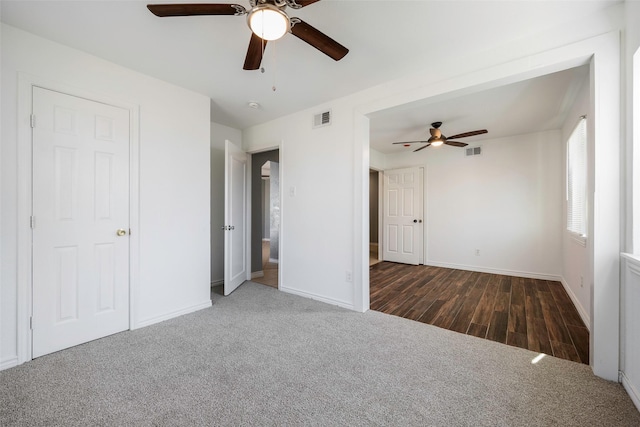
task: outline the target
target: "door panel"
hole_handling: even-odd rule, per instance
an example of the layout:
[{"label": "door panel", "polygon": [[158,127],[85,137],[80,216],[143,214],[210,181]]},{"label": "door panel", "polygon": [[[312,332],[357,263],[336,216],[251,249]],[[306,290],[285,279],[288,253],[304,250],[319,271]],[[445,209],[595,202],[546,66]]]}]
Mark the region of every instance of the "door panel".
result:
[{"label": "door panel", "polygon": [[[33,87],[33,113],[36,119],[33,134],[33,207],[34,226],[32,235],[33,253],[33,358],[128,329],[129,323],[129,110],[53,91]],[[117,236],[116,229],[126,229],[125,236]]]},{"label": "door panel", "polygon": [[224,295],[229,295],[246,280],[247,272],[247,226],[246,222],[247,180],[247,156],[241,149],[230,141],[226,141],[225,148],[225,255],[224,282]]},{"label": "door panel", "polygon": [[408,168],[404,169],[389,170],[384,172],[384,197],[383,204],[384,208],[383,223],[383,260],[397,262],[418,265],[422,260],[422,236],[423,232],[422,213],[422,168]]}]

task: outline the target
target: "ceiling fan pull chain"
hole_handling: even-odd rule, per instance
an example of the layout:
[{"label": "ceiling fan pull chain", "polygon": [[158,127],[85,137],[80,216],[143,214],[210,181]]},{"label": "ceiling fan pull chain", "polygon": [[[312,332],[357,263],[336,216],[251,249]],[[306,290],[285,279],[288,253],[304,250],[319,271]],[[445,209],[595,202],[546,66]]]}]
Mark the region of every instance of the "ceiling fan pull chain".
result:
[{"label": "ceiling fan pull chain", "polygon": [[275,92],[276,90],[276,81],[278,68],[277,65],[277,44],[279,43],[273,43],[273,47],[272,52],[273,50],[273,56],[272,58],[274,66],[273,80],[272,91]]},{"label": "ceiling fan pull chain", "polygon": [[[261,39],[261,58],[264,58],[265,49],[265,45],[266,45],[265,41],[262,37]],[[265,68],[263,67],[261,67],[260,70],[263,75],[265,72]]]}]

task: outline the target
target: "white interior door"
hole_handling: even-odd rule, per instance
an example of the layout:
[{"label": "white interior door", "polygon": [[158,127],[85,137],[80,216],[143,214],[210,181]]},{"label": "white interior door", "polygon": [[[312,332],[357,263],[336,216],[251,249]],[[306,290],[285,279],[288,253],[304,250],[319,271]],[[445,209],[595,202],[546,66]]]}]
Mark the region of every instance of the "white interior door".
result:
[{"label": "white interior door", "polygon": [[247,272],[247,223],[246,219],[247,185],[247,156],[239,147],[227,140],[225,144],[225,216],[224,235],[225,244],[224,295],[229,295],[246,280]]},{"label": "white interior door", "polygon": [[33,268],[33,283],[32,356],[36,357],[129,329],[129,111],[124,109],[53,91],[33,87],[33,216],[32,220]]},{"label": "white interior door", "polygon": [[423,168],[405,168],[403,169],[388,170],[384,172],[384,201],[383,228],[384,232],[383,241],[383,260],[416,265],[422,262],[423,208]]}]

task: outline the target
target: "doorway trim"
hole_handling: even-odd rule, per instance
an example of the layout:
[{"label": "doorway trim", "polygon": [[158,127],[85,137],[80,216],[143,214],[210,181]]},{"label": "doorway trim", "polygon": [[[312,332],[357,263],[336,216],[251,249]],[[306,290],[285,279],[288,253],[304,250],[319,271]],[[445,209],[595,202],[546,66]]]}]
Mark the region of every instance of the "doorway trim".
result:
[{"label": "doorway trim", "polygon": [[[248,171],[247,212],[247,221],[250,225],[252,221],[252,212],[251,195],[253,190],[251,185],[252,181],[252,169],[253,155],[263,152],[269,151],[278,150],[279,167],[279,171],[278,175],[279,179],[280,203],[280,226],[278,244],[278,275],[277,290],[283,290],[282,283],[285,262],[283,249],[285,246],[283,242],[285,218],[285,198],[283,181],[284,171],[284,141],[282,140],[276,144],[246,152],[248,155]],[[247,235],[247,261],[249,266],[246,280],[251,280],[251,245],[252,231],[250,226]]]},{"label": "doorway trim", "polygon": [[371,101],[356,108],[354,112],[354,224],[362,224],[354,227],[354,257],[356,264],[354,279],[354,310],[363,311],[369,310],[368,243],[368,176],[370,155],[369,150],[369,114],[422,99],[435,99],[488,89],[590,63],[591,71],[589,115],[595,119],[591,121],[589,144],[591,145],[594,194],[590,203],[589,252],[589,268],[592,274],[591,338],[591,367],[596,375],[609,380],[618,381],[620,342],[619,334],[620,306],[619,298],[621,233],[620,180],[619,170],[621,145],[610,145],[607,141],[620,141],[620,31],[613,31],[604,34],[473,72],[446,80],[424,85],[416,81],[414,88],[398,91],[384,98]]},{"label": "doorway trim", "polygon": [[17,349],[17,365],[32,360],[32,335],[30,327],[30,319],[32,315],[32,263],[30,218],[32,211],[32,129],[30,123],[30,117],[32,110],[32,91],[34,86],[118,107],[129,111],[130,175],[129,189],[130,225],[132,232],[129,236],[130,253],[129,258],[129,330],[136,329],[136,298],[139,280],[139,106],[134,104],[70,85],[66,83],[22,72],[18,72],[17,111],[17,140],[18,144],[17,155],[17,243],[16,247],[17,269],[16,277],[17,291],[16,299],[17,303],[16,327]]}]

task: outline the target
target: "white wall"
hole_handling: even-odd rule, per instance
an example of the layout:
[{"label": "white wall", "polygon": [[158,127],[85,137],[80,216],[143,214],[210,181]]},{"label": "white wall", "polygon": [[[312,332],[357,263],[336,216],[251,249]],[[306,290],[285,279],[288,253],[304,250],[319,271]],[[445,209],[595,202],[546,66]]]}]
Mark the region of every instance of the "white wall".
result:
[{"label": "white wall", "polygon": [[626,135],[624,152],[626,160],[626,186],[625,191],[626,201],[625,212],[626,216],[625,239],[624,251],[640,255],[640,27],[637,23],[637,18],[640,14],[640,1],[628,1],[624,4],[626,8],[625,17],[626,21],[625,42],[625,50],[623,57],[625,68],[624,89],[626,110],[624,131]]},{"label": "white wall", "polygon": [[[411,166],[425,167],[425,264],[521,276],[559,280],[561,271],[561,221],[562,185],[561,144],[559,131],[549,131],[485,141],[470,146],[482,146],[482,155],[466,157],[464,150],[456,147],[434,147],[418,152],[405,152],[387,156],[386,163],[389,169]],[[480,255],[475,254],[476,249],[480,249]]]},{"label": "white wall", "polygon": [[17,292],[29,283],[17,283],[17,229],[20,223],[17,217],[17,206],[28,204],[28,194],[18,187],[18,179],[24,171],[17,170],[18,150],[18,129],[25,126],[26,117],[18,116],[16,106],[25,94],[18,92],[18,72],[26,73],[33,79],[72,88],[84,93],[93,93],[97,97],[139,106],[139,229],[132,229],[139,241],[138,265],[132,265],[132,275],[138,277],[134,286],[132,327],[142,326],[210,305],[209,154],[209,98],[129,70],[73,49],[49,41],[3,24],[2,29],[2,235],[2,279],[0,293],[2,300],[0,351],[1,366],[5,368],[18,363],[17,329],[26,319],[17,317]]},{"label": "white wall", "polygon": [[638,328],[640,317],[638,313],[638,302],[640,298],[640,240],[640,28],[637,24],[637,18],[640,14],[640,2],[627,0],[625,17],[626,21],[625,48],[623,59],[625,66],[624,92],[626,109],[624,130],[626,134],[623,151],[626,155],[625,188],[625,208],[626,220],[623,235],[625,240],[624,251],[635,253],[635,256],[626,255],[623,263],[622,290],[621,298],[623,306],[621,320],[621,360],[622,382],[636,406],[640,411],[640,334]]},{"label": "white wall", "polygon": [[237,144],[241,144],[241,131],[237,129],[226,126],[216,123],[211,123],[211,133],[210,154],[211,172],[210,176],[211,186],[211,197],[210,201],[211,219],[211,283],[215,285],[221,284],[224,279],[224,234],[221,228],[224,224],[224,200],[225,166],[225,140],[229,140]]},{"label": "white wall", "polygon": [[[243,141],[250,140],[244,147],[248,152],[276,146],[282,141],[280,156],[281,174],[283,193],[281,199],[281,266],[280,270],[282,290],[312,297],[346,307],[353,307],[353,285],[345,280],[347,270],[353,271],[353,246],[349,237],[352,233],[352,202],[353,174],[351,168],[353,154],[349,148],[352,132],[348,111],[332,104],[332,126],[311,130],[312,115],[320,110],[307,111],[294,115],[294,120],[285,118],[243,131]],[[290,187],[295,187],[296,195],[290,196]]]},{"label": "white wall", "polygon": [[[562,270],[563,284],[573,301],[587,327],[590,328],[591,287],[592,279],[589,270],[589,254],[586,246],[573,238],[566,228],[567,220],[566,187],[566,164],[567,142],[580,117],[589,113],[589,80],[587,76],[562,128],[562,145],[561,152],[563,189],[562,222],[562,256],[563,266]],[[592,182],[593,177],[592,170],[588,183]],[[593,194],[591,189],[587,194]]]}]

